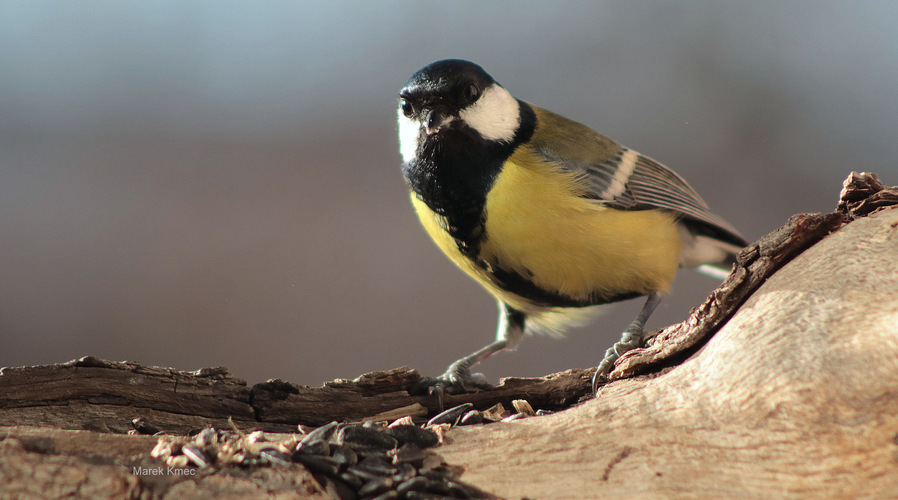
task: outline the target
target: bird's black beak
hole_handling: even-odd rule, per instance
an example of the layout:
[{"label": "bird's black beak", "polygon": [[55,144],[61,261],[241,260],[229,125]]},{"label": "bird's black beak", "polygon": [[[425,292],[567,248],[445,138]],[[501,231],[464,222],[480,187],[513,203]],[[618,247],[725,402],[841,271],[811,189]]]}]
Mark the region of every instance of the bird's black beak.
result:
[{"label": "bird's black beak", "polygon": [[431,110],[428,114],[426,118],[425,131],[428,136],[435,134],[447,126],[453,119],[448,112],[448,110],[441,106],[438,106]]}]

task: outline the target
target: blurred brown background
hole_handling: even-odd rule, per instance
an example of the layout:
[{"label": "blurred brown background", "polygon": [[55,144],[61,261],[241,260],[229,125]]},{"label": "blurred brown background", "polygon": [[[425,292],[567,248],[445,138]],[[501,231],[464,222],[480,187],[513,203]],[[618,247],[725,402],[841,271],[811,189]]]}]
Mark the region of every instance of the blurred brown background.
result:
[{"label": "blurred brown background", "polygon": [[[188,369],[222,365],[251,383],[277,377],[309,385],[408,364],[428,375],[493,339],[496,315],[494,301],[438,253],[414,218],[400,174],[395,119],[397,91],[412,72],[437,59],[459,56],[479,63],[516,96],[585,123],[677,170],[721,214],[753,241],[797,212],[833,210],[842,179],[852,170],[878,171],[886,184],[898,184],[898,30],[898,3],[850,1],[660,2],[275,2],[231,3],[181,1],[150,2],[3,2],[0,6],[0,366],[59,362],[86,355]],[[531,338],[514,354],[501,354],[481,367],[492,381],[506,375],[541,375],[568,368],[593,366],[639,309],[641,300],[617,305],[597,322],[563,340]],[[686,270],[648,325],[653,328],[680,321],[717,283]]]}]

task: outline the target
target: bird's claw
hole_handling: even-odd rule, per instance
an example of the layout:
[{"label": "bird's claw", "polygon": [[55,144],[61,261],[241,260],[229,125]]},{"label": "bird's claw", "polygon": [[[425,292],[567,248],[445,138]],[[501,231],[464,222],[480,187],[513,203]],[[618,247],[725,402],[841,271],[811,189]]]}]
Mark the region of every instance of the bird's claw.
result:
[{"label": "bird's claw", "polygon": [[412,389],[412,393],[433,395],[437,397],[441,408],[444,394],[461,394],[472,390],[492,388],[482,373],[471,374],[470,364],[463,360],[459,360],[450,365],[444,373],[437,377],[425,377],[418,381]]},{"label": "bird's claw", "polygon": [[625,353],[638,347],[643,344],[642,331],[629,329],[624,332],[621,340],[605,351],[604,357],[597,367],[594,375],[592,379],[592,388],[593,394],[596,394],[598,388],[610,381],[608,376],[613,369],[617,360]]}]

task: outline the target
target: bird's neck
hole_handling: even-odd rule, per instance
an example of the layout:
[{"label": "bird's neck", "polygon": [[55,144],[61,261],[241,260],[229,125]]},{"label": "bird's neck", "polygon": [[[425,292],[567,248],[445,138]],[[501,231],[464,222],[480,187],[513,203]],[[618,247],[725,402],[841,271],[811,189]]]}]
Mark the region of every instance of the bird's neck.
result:
[{"label": "bird's neck", "polygon": [[519,145],[529,140],[535,128],[535,115],[528,104],[521,102],[521,126],[511,143],[499,143],[485,140],[472,130],[449,130],[438,136],[427,138],[413,159],[403,164],[402,171],[409,188],[435,213],[445,219],[447,232],[455,239],[461,251],[470,257],[476,256],[479,251],[479,242],[483,234],[483,220],[486,198],[505,162]]}]

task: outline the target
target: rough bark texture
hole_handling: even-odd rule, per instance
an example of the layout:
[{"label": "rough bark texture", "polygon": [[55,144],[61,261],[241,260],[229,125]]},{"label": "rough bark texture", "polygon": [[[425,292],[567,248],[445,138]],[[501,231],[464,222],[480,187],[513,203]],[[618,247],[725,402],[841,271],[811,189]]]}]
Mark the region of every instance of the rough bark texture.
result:
[{"label": "rough bark texture", "polygon": [[[802,214],[742,252],[738,270],[682,323],[660,331],[649,346],[626,354],[595,399],[575,405],[588,391],[590,371],[574,370],[539,379],[506,379],[498,389],[445,398],[447,407],[469,401],[479,408],[526,398],[534,408],[569,409],[551,415],[491,425],[454,428],[438,451],[448,462],[465,467],[464,480],[504,497],[567,498],[614,497],[639,498],[722,497],[730,498],[813,497],[838,498],[894,498],[898,491],[898,213],[898,190],[884,187],[870,174],[853,174],[846,182],[837,214]],[[140,430],[184,433],[208,424],[225,428],[229,418],[241,429],[294,430],[296,424],[319,425],[330,421],[432,414],[439,408],[434,398],[408,394],[421,376],[406,367],[312,388],[275,380],[251,387],[219,368],[188,372],[87,358],[59,365],[2,369],[0,376],[0,462],[0,495],[33,493],[35,497],[156,498],[244,497],[312,498],[329,496],[301,466],[198,471],[193,477],[134,475],[133,467],[163,467],[148,455],[156,440],[150,436],[116,435],[132,428],[132,418],[143,418]]]},{"label": "rough bark texture", "polygon": [[[295,432],[297,424],[319,426],[332,421],[360,421],[368,419],[394,419],[406,415],[423,418],[440,411],[438,399],[425,395],[410,395],[409,390],[423,378],[413,369],[403,368],[363,375],[355,380],[337,380],[316,388],[274,380],[248,387],[245,381],[233,377],[223,368],[210,368],[189,372],[140,365],[132,362],[111,362],[92,357],[54,365],[1,369],[0,374],[0,426],[24,425],[123,433],[135,428],[134,419],[142,419],[141,427],[182,434],[210,425],[220,428],[229,427],[229,417],[236,426],[247,432],[258,429],[276,432]],[[451,407],[469,401],[482,410],[500,402],[510,408],[514,399],[527,399],[535,408],[558,409],[569,407],[589,392],[591,371],[574,369],[540,378],[505,378],[497,388],[475,393],[444,397],[444,404]]]}]

